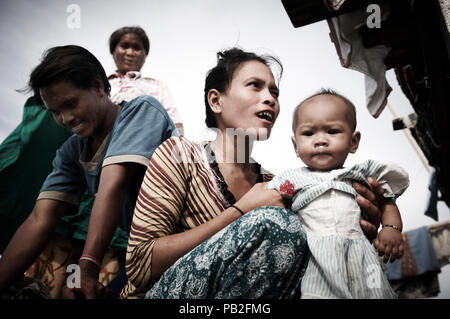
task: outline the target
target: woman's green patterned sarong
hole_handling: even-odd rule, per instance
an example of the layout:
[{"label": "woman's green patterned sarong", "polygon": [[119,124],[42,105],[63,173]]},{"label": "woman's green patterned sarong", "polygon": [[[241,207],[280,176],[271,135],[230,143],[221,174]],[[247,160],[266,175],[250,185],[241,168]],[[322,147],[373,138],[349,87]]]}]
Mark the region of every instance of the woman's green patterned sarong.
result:
[{"label": "woman's green patterned sarong", "polygon": [[169,268],[147,293],[145,298],[150,299],[157,298],[170,299],[174,298],[191,299],[205,299],[220,298],[224,299],[287,298],[300,298],[301,279],[308,263],[309,253],[305,234],[298,218],[289,210],[276,207],[261,207],[246,214],[210,238],[181,258]]}]

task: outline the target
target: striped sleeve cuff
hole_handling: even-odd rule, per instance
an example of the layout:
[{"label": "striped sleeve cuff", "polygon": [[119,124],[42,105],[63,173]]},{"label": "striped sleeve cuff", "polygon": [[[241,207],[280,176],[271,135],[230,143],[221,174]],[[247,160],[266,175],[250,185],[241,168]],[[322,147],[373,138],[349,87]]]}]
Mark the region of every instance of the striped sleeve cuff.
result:
[{"label": "striped sleeve cuff", "polygon": [[116,156],[112,156],[104,159],[102,167],[113,164],[117,164],[129,162],[135,163],[143,165],[144,165],[146,168],[150,160],[147,157],[138,155],[120,155]]}]

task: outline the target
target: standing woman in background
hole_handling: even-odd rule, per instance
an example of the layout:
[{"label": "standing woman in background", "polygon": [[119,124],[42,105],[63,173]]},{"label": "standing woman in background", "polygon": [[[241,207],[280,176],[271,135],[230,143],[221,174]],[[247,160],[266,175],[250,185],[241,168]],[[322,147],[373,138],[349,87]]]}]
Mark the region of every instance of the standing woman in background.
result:
[{"label": "standing woman in background", "polygon": [[162,81],[149,77],[143,77],[140,72],[149,53],[150,43],[148,38],[144,30],[137,26],[127,26],[114,31],[111,35],[109,41],[109,47],[117,69],[114,73],[107,77],[111,85],[111,100],[115,103],[120,103],[123,101],[129,101],[134,98],[141,95],[149,95],[155,97],[163,106],[181,134],[183,133],[183,125],[178,110],[174,105],[172,97],[168,88]]},{"label": "standing woman in background", "polygon": [[154,97],[142,96],[125,103],[115,104],[109,98],[110,85],[102,65],[87,49],[73,45],[50,48],[45,53],[41,62],[30,75],[29,88],[33,91],[36,102],[44,106],[53,116],[58,125],[68,128],[73,134],[58,150],[53,161],[53,171],[47,176],[31,213],[14,234],[0,260],[0,292],[5,291],[35,261],[50,240],[55,240],[51,236],[63,215],[72,215],[77,212],[82,196],[87,190],[94,199],[92,210],[89,214],[89,226],[86,238],[82,244],[82,255],[78,260],[80,279],[80,287],[63,287],[63,294],[70,299],[80,295],[89,298],[98,298],[112,296],[111,292],[98,282],[105,254],[118,226],[128,233],[137,196],[147,164],[157,146],[177,131],[164,108]]}]

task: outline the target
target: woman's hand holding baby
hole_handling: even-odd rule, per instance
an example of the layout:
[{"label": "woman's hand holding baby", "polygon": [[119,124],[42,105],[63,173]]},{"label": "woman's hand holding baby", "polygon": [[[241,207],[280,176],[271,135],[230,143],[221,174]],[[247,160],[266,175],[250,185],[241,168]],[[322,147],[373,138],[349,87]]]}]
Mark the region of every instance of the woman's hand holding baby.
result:
[{"label": "woman's hand holding baby", "polygon": [[255,184],[248,192],[237,201],[235,205],[239,207],[240,209],[246,213],[254,209],[264,206],[275,206],[283,208],[287,206],[284,198],[274,189],[266,189],[268,182]]}]

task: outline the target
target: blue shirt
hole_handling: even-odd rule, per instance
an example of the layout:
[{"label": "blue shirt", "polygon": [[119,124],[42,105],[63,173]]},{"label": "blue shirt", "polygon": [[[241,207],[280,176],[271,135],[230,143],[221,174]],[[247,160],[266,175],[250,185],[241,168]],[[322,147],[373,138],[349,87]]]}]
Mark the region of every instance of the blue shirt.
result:
[{"label": "blue shirt", "polygon": [[[89,154],[87,146],[88,138],[81,138],[76,135],[70,137],[57,152],[53,162],[53,170],[46,179],[41,189],[38,199],[54,199],[77,205],[87,187],[90,194],[95,196],[98,190],[102,168],[107,165],[125,163],[137,163],[146,167],[154,151],[163,141],[172,136],[179,136],[176,127],[163,107],[156,99],[150,96],[141,96],[123,105],[115,121],[113,128],[95,154]],[[128,192],[122,207],[123,215],[121,227],[128,231],[131,224],[132,215],[143,176],[137,179]]]}]

